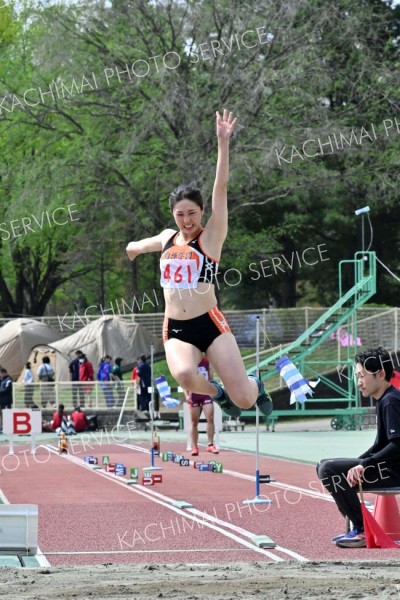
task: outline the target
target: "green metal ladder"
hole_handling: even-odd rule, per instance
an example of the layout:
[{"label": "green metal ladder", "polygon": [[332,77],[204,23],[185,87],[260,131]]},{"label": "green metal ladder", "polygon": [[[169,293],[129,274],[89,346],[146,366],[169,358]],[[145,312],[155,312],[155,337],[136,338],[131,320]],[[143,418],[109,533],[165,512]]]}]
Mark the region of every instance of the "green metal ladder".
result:
[{"label": "green metal ladder", "polygon": [[[260,362],[260,373],[267,389],[269,379],[277,376],[278,372],[275,364],[277,360],[283,356],[287,356],[297,367],[306,379],[318,378],[336,393],[334,398],[312,398],[307,400],[306,405],[315,402],[321,403],[336,402],[346,403],[347,409],[358,408],[358,396],[353,375],[354,356],[357,352],[357,310],[369,300],[376,292],[376,259],[375,252],[356,252],[353,260],[344,260],[339,263],[339,300],[331,307],[294,341]],[[345,327],[349,336],[346,355],[338,360],[337,358],[325,360],[317,358],[313,360],[313,355],[320,345],[341,327]],[[321,374],[319,367],[332,365],[338,372],[340,381],[342,375],[347,381],[347,387],[343,387]],[[353,265],[354,273],[354,285],[347,291],[343,291],[343,270],[346,265]],[[310,410],[305,408],[305,404],[295,403],[295,409],[300,415],[305,413],[310,414]],[[326,414],[326,411],[315,409],[312,414]],[[248,373],[256,372],[256,366],[249,368]],[[293,415],[293,410],[287,412]],[[280,415],[285,411],[279,411]]]}]

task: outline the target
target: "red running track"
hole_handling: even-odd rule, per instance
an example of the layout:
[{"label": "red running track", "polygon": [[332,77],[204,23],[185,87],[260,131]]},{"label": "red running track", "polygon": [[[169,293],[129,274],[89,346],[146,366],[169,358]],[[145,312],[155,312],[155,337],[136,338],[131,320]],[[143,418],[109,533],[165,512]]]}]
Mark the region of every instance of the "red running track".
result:
[{"label": "red running track", "polygon": [[[5,457],[6,448],[1,448],[0,487],[9,502],[39,504],[39,547],[52,565],[123,563],[206,563],[215,562],[305,560],[386,560],[400,557],[398,550],[339,549],[329,539],[343,529],[344,523],[329,495],[324,493],[311,465],[267,457],[260,457],[260,472],[276,479],[276,483],[262,485],[261,492],[272,500],[272,504],[243,505],[242,501],[255,496],[254,469],[254,456],[243,452],[223,451],[216,457],[202,451],[199,460],[217,459],[223,463],[224,473],[200,472],[191,467],[182,467],[156,459],[156,464],[162,466],[163,483],[150,487],[128,486],[122,478],[94,470],[83,462],[83,454],[91,454],[101,460],[103,455],[109,455],[112,462],[123,462],[128,468],[135,466],[141,469],[150,466],[150,454],[145,446],[126,444],[93,445],[90,449],[75,442],[71,456],[58,456],[55,447],[39,448],[35,457],[17,448],[15,457]],[[251,535],[267,535],[277,543],[276,549],[256,548]],[[194,508],[181,510],[172,506],[172,499],[190,502]],[[186,454],[183,444],[174,443],[163,449]]]}]

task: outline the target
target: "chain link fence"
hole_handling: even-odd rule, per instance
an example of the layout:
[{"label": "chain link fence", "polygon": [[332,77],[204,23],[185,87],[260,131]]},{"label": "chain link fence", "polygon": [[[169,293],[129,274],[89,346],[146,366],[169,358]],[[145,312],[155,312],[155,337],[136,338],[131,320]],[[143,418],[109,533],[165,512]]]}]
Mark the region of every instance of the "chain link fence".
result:
[{"label": "chain link fence", "polygon": [[[260,317],[261,344],[264,349],[292,342],[328,309],[317,307],[304,307],[289,309],[260,309],[246,310],[224,311],[233,333],[241,347],[255,347],[256,317]],[[363,307],[357,311],[357,330],[363,347],[381,345],[389,350],[398,351],[399,308]],[[45,323],[67,336],[72,334],[103,315],[78,316],[80,315],[58,317],[35,317],[35,320]],[[161,338],[164,315],[160,313],[116,314],[114,316],[143,325],[150,332]],[[0,319],[0,326],[4,325],[10,319]],[[343,336],[344,343],[346,331]]]}]

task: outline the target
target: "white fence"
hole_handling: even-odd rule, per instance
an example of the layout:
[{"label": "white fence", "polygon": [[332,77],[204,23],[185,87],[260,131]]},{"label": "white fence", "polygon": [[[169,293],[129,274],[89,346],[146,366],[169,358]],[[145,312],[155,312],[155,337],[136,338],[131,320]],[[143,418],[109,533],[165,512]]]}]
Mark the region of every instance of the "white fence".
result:
[{"label": "white fence", "polygon": [[56,410],[59,404],[64,404],[67,411],[78,405],[85,409],[121,409],[127,391],[129,395],[124,409],[137,409],[137,397],[135,385],[127,380],[119,383],[113,382],[43,382],[25,385],[21,383],[13,383],[13,408],[28,408],[34,405],[42,409]]},{"label": "white fence", "polygon": [[[326,308],[312,307],[286,309],[269,309],[263,308],[250,310],[224,311],[233,332],[241,347],[255,347],[255,325],[256,317],[260,316],[261,343],[264,348],[268,348],[293,341],[327,310]],[[360,336],[364,346],[364,339],[366,345],[381,345],[390,350],[398,350],[399,338],[398,334],[399,314],[399,308],[385,307],[363,307],[358,310],[357,315]],[[72,334],[103,315],[80,315],[76,314],[68,316],[42,317],[33,317],[38,321],[44,322],[67,336]],[[147,313],[127,314],[114,312],[112,316],[117,316],[132,322],[140,323],[158,337],[162,336],[163,313]],[[11,319],[0,319],[1,326]]]}]

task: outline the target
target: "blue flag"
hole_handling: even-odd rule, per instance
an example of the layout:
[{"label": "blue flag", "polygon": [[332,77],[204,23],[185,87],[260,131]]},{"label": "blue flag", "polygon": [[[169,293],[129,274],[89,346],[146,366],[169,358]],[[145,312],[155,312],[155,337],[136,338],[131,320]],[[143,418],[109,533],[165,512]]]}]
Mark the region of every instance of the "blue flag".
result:
[{"label": "blue flag", "polygon": [[315,382],[306,381],[295,365],[285,356],[278,360],[275,365],[282,378],[283,378],[291,393],[290,400],[290,404],[297,402],[304,403],[307,399],[306,394],[313,395],[313,391],[310,387],[315,387],[319,383],[319,379]]},{"label": "blue flag", "polygon": [[179,405],[180,401],[172,398],[169,385],[165,376],[160,376],[155,379],[157,389],[161,398],[163,404],[168,408],[173,408]]}]

